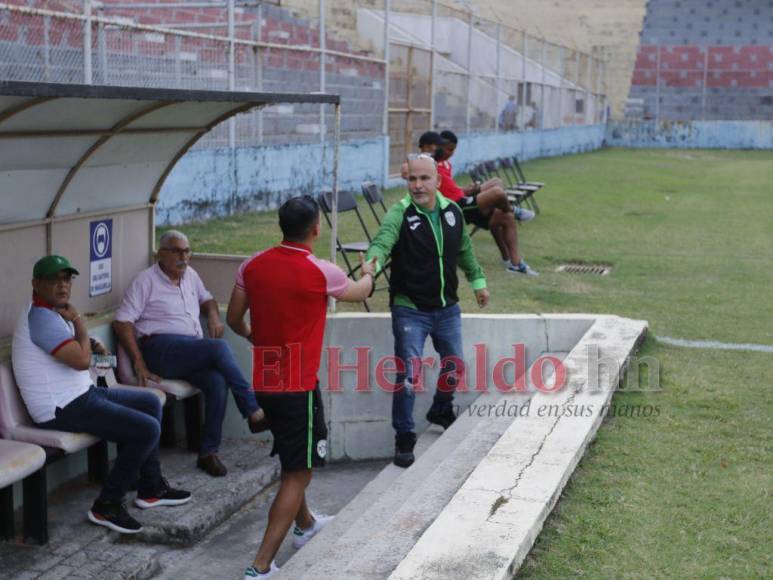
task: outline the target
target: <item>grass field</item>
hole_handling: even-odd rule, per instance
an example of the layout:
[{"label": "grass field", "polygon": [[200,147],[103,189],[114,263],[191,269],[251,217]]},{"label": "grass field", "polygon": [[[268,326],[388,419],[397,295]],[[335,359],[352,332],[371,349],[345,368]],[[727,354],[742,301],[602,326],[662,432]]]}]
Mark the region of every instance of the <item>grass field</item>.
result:
[{"label": "grass field", "polygon": [[[521,577],[770,577],[773,531],[771,458],[773,354],[676,348],[657,341],[657,336],[773,345],[773,210],[773,153],[609,149],[588,154],[534,161],[525,165],[527,176],[549,184],[538,194],[543,212],[520,230],[523,257],[543,275],[535,279],[509,275],[502,269],[493,241],[483,232],[474,237],[476,252],[488,276],[492,312],[580,312],[611,313],[650,321],[651,333],[641,352],[660,360],[661,392],[615,394],[615,403],[654,404],[659,410],[658,417],[609,418],[571,480],[520,573]],[[241,216],[184,227],[196,251],[248,254],[278,241],[275,213]],[[555,268],[565,261],[604,262],[614,267],[608,277],[555,273]],[[352,220],[343,219],[340,238],[350,242],[361,237]],[[460,293],[464,310],[477,311],[470,289],[462,282]],[[386,310],[386,292],[378,292],[371,305],[377,310]],[[315,250],[318,255],[328,255],[327,232]],[[403,192],[392,191],[389,199],[396,200]]]}]

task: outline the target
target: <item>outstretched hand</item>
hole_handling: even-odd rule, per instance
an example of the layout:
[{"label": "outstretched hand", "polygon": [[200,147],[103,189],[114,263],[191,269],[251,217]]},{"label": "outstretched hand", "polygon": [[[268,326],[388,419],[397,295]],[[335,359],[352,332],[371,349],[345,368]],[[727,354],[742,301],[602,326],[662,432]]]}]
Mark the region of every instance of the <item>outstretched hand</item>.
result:
[{"label": "outstretched hand", "polygon": [[360,254],[360,264],[362,275],[369,274],[375,279],[376,271],[376,265],[377,259],[374,255],[371,259],[366,261],[365,256],[361,251]]},{"label": "outstretched hand", "polygon": [[487,289],[483,288],[484,289],[475,290],[475,295],[479,308],[483,308],[487,306],[490,299],[490,295]]}]

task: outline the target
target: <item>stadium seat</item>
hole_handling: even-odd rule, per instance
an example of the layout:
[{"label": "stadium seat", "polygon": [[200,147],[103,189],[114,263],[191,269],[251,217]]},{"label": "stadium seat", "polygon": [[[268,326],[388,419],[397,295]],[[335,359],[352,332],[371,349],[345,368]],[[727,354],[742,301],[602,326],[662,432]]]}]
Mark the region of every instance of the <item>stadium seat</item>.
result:
[{"label": "stadium seat", "polygon": [[[45,501],[41,506],[30,492],[41,485],[38,480],[46,462],[46,453],[40,446],[21,442],[0,439],[0,539],[7,540],[14,538],[14,517],[13,484],[19,481],[23,481],[24,507],[23,518],[24,526],[23,537],[36,539],[39,543],[45,543],[46,535],[47,510]],[[44,525],[36,527],[42,521]]]}]

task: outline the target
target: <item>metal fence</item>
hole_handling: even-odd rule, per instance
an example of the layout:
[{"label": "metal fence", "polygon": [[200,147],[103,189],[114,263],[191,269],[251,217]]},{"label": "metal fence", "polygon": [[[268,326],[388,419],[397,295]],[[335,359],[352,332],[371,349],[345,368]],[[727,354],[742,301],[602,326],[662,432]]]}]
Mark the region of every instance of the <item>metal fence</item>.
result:
[{"label": "metal fence", "polygon": [[687,45],[642,45],[638,52],[629,99],[626,104],[626,117],[632,119],[646,119],[675,121],[698,120],[773,120],[773,47],[762,45],[723,45],[709,46]]},{"label": "metal fence", "polygon": [[[606,105],[605,62],[592,56],[435,1],[365,0],[320,0],[300,3],[308,12],[300,17],[287,10],[256,0],[137,2],[68,2],[83,9],[80,13],[47,10],[42,0],[17,0],[0,4],[0,79],[222,90],[247,90],[281,92],[334,92],[342,95],[342,138],[355,139],[390,135],[390,168],[395,169],[423,131],[432,127],[453,129],[456,133],[518,131],[604,122]],[[332,125],[332,112],[314,105],[293,105],[244,114],[212,132],[197,147],[324,142]]]}]

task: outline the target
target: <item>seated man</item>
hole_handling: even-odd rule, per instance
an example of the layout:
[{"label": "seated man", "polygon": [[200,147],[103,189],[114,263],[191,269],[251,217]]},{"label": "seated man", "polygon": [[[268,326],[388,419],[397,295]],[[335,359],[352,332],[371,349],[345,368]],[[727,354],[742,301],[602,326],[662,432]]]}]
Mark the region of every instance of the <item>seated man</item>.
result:
[{"label": "seated man", "polygon": [[90,341],[83,318],[69,302],[73,275],[79,274],[64,257],[48,255],[37,262],[33,270],[33,299],[20,318],[14,333],[12,355],[14,374],[23,399],[32,419],[41,428],[75,432],[85,432],[119,444],[117,458],[99,495],[88,513],[89,521],[124,534],[139,533],[142,529],[140,523],[128,514],[123,503],[125,494],[139,475],[136,505],[143,509],[166,505],[180,505],[190,501],[190,492],[171,488],[161,474],[159,458],[162,407],[159,398],[151,393],[118,388],[108,389],[93,386],[89,370],[91,351]]},{"label": "seated man", "polygon": [[[202,439],[197,466],[212,476],[224,476],[228,471],[217,455],[222,437],[222,424],[225,414],[228,389],[232,392],[238,408],[253,433],[267,429],[267,424],[249,384],[239,369],[230,346],[222,339],[224,326],[220,318],[217,303],[206,289],[196,271],[189,266],[191,252],[187,236],[171,229],[161,236],[157,263],[137,275],[127,290],[112,327],[131,359],[140,385],[167,379],[179,379],[189,381],[204,393],[206,408]],[[206,313],[210,338],[204,338],[199,318],[202,310]]]},{"label": "seated man", "polygon": [[515,220],[526,221],[533,219],[535,213],[518,207],[514,212],[500,179],[493,179],[481,184],[473,184],[464,188],[459,187],[454,180],[450,158],[455,152],[458,140],[455,134],[450,131],[444,131],[440,134],[432,132],[423,134],[419,142],[421,152],[428,152],[438,161],[439,191],[446,197],[457,203],[462,209],[466,222],[490,231],[499,249],[503,264],[509,273],[535,276],[539,274],[527,265],[519,254],[517,225]]}]

